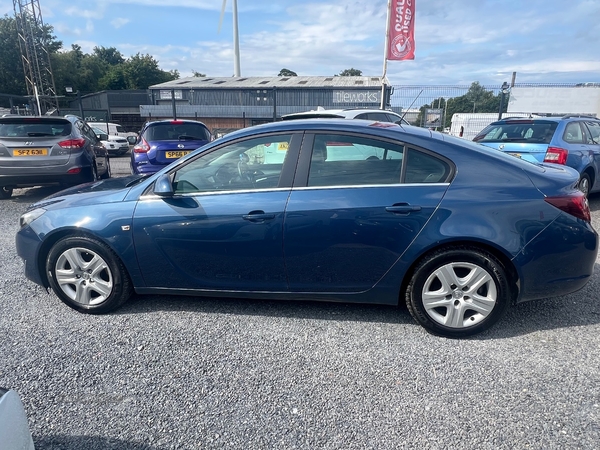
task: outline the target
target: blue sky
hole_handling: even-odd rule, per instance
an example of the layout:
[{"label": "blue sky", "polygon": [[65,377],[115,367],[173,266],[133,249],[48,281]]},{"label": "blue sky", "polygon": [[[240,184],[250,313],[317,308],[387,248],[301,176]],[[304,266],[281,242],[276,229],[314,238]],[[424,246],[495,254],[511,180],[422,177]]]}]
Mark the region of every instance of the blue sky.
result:
[{"label": "blue sky", "polygon": [[[415,61],[389,61],[388,77],[393,84],[469,84],[474,81],[490,85],[510,81],[513,71],[517,72],[517,83],[600,82],[600,0],[417,0],[415,29],[416,51]],[[54,27],[55,34],[68,50],[74,42],[90,53],[94,46],[115,47],[128,57],[139,52],[154,56],[163,70],[177,69],[182,76],[190,76],[193,70],[212,76],[232,76],[233,70],[232,14],[229,0],[220,34],[218,28],[222,0],[40,0],[44,22]],[[333,75],[351,67],[361,70],[364,75],[378,76],[382,75],[387,0],[331,0],[294,2],[287,0],[238,0],[240,38],[241,72],[242,76],[276,76],[281,68],[287,68],[301,75]],[[5,0],[0,4],[0,14],[13,14],[12,2]]]}]

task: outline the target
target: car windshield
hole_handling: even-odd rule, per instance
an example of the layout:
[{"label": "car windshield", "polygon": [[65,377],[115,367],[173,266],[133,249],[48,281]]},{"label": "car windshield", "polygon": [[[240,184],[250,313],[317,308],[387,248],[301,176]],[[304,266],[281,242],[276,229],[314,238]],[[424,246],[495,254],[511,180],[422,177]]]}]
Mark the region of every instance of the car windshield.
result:
[{"label": "car windshield", "polygon": [[181,122],[179,123],[168,122],[164,123],[158,123],[150,126],[144,134],[147,141],[181,140],[201,140],[206,141],[210,140],[210,135],[207,129],[204,125],[197,123]]},{"label": "car windshield", "polygon": [[71,132],[71,123],[64,120],[46,120],[31,118],[26,119],[20,118],[8,119],[0,121],[0,137],[33,137],[56,136],[68,136]]},{"label": "car windshield", "polygon": [[552,121],[543,121],[523,120],[521,121],[511,121],[492,124],[487,127],[476,136],[473,140],[480,143],[493,142],[525,142],[545,144],[549,144],[559,123]]}]

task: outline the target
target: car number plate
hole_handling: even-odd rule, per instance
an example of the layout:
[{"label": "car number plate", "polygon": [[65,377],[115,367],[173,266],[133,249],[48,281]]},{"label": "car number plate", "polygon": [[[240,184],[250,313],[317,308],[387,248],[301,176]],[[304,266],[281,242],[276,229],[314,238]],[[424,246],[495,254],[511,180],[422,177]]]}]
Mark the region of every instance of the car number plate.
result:
[{"label": "car number plate", "polygon": [[186,155],[192,151],[190,150],[186,151],[167,151],[166,154],[166,158],[169,159],[176,159]]},{"label": "car number plate", "polygon": [[508,153],[509,155],[519,158],[520,158],[523,156],[519,153]]},{"label": "car number plate", "polygon": [[13,152],[13,156],[44,156],[48,155],[48,150],[45,148],[29,148],[25,149],[14,149]]}]

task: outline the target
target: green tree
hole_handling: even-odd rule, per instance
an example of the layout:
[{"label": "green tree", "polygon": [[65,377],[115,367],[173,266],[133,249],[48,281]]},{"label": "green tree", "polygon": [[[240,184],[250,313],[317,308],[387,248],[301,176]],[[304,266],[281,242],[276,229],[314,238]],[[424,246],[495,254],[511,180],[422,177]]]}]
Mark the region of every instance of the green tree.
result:
[{"label": "green tree", "polygon": [[106,48],[102,46],[96,46],[93,50],[93,55],[100,59],[102,61],[111,66],[115,66],[124,63],[125,59],[121,53],[114,47],[110,47]]},{"label": "green tree", "polygon": [[350,69],[346,69],[340,72],[339,75],[340,76],[362,76],[362,71],[357,69],[351,68]]},{"label": "green tree", "polygon": [[206,77],[206,74],[201,73],[194,70],[192,70],[193,76],[196,77],[203,78],[201,77]]},{"label": "green tree", "polygon": [[283,77],[290,77],[297,76],[297,73],[286,68],[282,68],[279,73],[278,76]]},{"label": "green tree", "polygon": [[138,53],[126,61],[123,65],[124,67],[124,74],[127,81],[127,89],[146,89],[152,85],[174,80],[179,77],[178,71],[163,71],[158,66],[158,62],[149,54],[143,55]]}]

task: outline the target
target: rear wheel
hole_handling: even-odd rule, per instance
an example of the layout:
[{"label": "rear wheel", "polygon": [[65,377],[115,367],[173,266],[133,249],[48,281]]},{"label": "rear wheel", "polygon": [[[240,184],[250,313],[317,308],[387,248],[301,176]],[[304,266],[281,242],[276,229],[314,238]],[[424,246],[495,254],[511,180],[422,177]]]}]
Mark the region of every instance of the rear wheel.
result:
[{"label": "rear wheel", "polygon": [[584,193],[586,197],[588,196],[591,188],[591,180],[590,176],[586,173],[581,174],[581,175],[578,187]]},{"label": "rear wheel", "polygon": [[118,256],[106,245],[94,239],[83,237],[68,237],[58,241],[51,249],[46,260],[46,269],[50,285],[57,296],[66,304],[72,308],[84,313],[97,314],[105,313],[115,309],[122,305],[132,295],[132,287],[128,274]]},{"label": "rear wheel", "polygon": [[13,192],[13,188],[12,188],[5,186],[1,186],[0,189],[0,199],[8,199],[12,196]]},{"label": "rear wheel", "polygon": [[107,179],[111,178],[112,174],[111,170],[110,161],[108,157],[106,157],[106,161],[105,162],[106,166],[106,170],[104,174],[99,178],[103,179]]},{"label": "rear wheel", "polygon": [[426,257],[417,267],[406,291],[406,303],[413,318],[432,334],[449,337],[464,337],[478,333],[492,326],[505,314],[510,302],[510,286],[504,269],[497,259],[490,254],[480,249],[468,247],[456,247],[437,251]]}]

